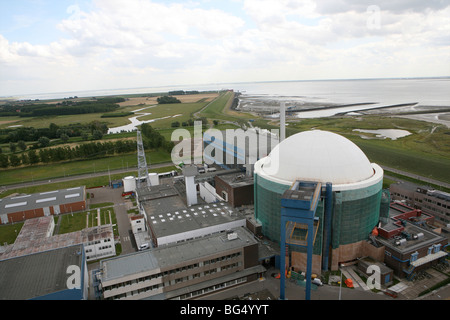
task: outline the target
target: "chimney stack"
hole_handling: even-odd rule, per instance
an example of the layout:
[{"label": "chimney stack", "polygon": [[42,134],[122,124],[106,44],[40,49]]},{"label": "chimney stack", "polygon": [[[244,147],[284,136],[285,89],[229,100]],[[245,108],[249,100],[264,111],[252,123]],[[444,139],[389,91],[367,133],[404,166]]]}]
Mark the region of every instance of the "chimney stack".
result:
[{"label": "chimney stack", "polygon": [[285,102],[281,102],[280,109],[280,142],[282,142],[285,138],[285,108]]},{"label": "chimney stack", "polygon": [[197,204],[198,201],[197,196],[197,192],[195,182],[195,177],[198,171],[196,166],[190,166],[188,165],[183,168],[183,172],[185,179],[186,192],[187,204],[189,206]]}]

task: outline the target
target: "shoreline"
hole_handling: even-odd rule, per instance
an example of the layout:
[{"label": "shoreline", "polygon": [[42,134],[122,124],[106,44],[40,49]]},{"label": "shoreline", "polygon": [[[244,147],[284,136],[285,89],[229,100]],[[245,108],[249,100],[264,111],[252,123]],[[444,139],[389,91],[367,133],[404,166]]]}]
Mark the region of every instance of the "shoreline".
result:
[{"label": "shoreline", "polygon": [[441,124],[450,128],[450,106],[444,106],[422,105],[417,102],[384,104],[376,102],[361,102],[342,104],[330,102],[320,102],[312,101],[310,97],[307,102],[304,96],[298,96],[296,97],[288,96],[254,95],[242,96],[238,96],[239,103],[235,111],[244,112],[251,112],[260,117],[272,119],[278,119],[280,103],[285,101],[286,109],[286,117],[289,119],[323,118],[337,116],[351,116],[378,115],[398,117]]}]

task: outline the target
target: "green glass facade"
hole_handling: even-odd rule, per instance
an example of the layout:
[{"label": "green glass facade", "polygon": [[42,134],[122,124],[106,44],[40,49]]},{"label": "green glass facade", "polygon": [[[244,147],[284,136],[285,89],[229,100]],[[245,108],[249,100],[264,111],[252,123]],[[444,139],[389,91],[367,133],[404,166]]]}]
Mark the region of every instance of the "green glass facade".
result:
[{"label": "green glass facade", "polygon": [[[332,248],[336,248],[342,245],[353,243],[367,239],[371,231],[378,223],[380,216],[380,207],[382,195],[382,180],[371,186],[359,189],[333,192],[333,202],[331,236],[331,244]],[[254,180],[255,218],[262,224],[262,233],[273,241],[280,242],[280,226],[281,198],[284,192],[289,186],[273,182],[255,174]],[[320,220],[319,228],[314,246],[314,254],[321,254],[324,220],[324,199],[319,204],[316,213]]]}]

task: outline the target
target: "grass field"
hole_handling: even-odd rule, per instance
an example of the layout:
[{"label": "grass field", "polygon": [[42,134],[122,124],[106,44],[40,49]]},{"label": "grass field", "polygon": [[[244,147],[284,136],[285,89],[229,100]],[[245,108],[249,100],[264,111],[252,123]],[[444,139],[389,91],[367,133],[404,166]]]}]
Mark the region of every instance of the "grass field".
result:
[{"label": "grass field", "polygon": [[[128,98],[128,100],[118,104],[122,107],[114,111],[115,113],[130,112],[146,107],[156,106],[146,110],[146,112],[151,112],[152,116],[148,116],[146,120],[172,115],[181,114],[185,116],[199,110],[205,105],[217,97],[219,93],[202,93],[190,95],[176,96],[182,103],[173,105],[157,105],[156,97],[148,97],[136,96]],[[27,118],[19,117],[0,117],[0,128],[5,128],[11,126],[19,126],[39,128],[46,128],[50,123],[54,123],[59,126],[63,126],[75,123],[88,123],[94,121],[106,122],[109,128],[121,126],[129,124],[128,116],[112,118],[102,118],[103,113],[56,116],[36,117]],[[163,127],[170,123],[169,120],[165,122],[159,120],[158,126]],[[190,117],[184,117],[182,121],[186,121]]]},{"label": "grass field", "polygon": [[0,246],[2,246],[5,244],[13,244],[22,227],[23,227],[24,222],[20,222],[16,223],[3,225],[0,226]]},{"label": "grass field", "polygon": [[201,117],[205,117],[210,120],[220,120],[230,122],[236,122],[241,123],[246,122],[254,117],[252,115],[245,113],[237,112],[230,109],[234,97],[234,93],[230,91],[224,91],[226,92],[221,92],[220,96],[215,100],[210,103],[205,109],[198,114]]},{"label": "grass field", "polygon": [[[317,129],[327,130],[343,135],[357,144],[373,162],[450,183],[450,130],[444,126],[432,123],[396,117],[380,116],[359,116],[357,117],[333,117],[327,118],[288,120],[287,136],[306,130]],[[219,93],[211,93],[203,95],[177,96],[183,103],[177,104],[155,105],[156,97],[132,96],[128,101],[121,103],[121,107],[118,112],[132,111],[147,106],[153,106],[145,111],[152,113],[140,120],[146,120],[170,116],[172,117],[150,123],[169,141],[175,128],[171,127],[172,122],[177,121],[181,123],[195,117],[206,117],[211,127],[214,119],[220,122],[214,128],[223,129],[235,129],[253,119],[253,125],[259,127],[267,129],[279,129],[279,124],[277,120],[264,119],[248,113],[241,113],[230,109],[234,96],[233,92],[226,91]],[[116,157],[52,165],[13,169],[1,171],[0,184],[39,180],[51,177],[59,177],[84,173],[104,171],[136,166],[137,162],[137,154],[130,154]],[[387,129],[387,128],[408,130],[412,135],[394,141],[389,139],[380,140],[365,133],[371,139],[363,139],[359,133],[352,130],[357,129]],[[12,125],[3,121],[29,121],[29,125],[48,126],[50,119],[25,119],[14,117],[9,117],[0,120],[0,126]],[[170,154],[151,153],[147,160],[151,165],[160,162],[171,161]],[[72,121],[88,121],[81,116],[52,117],[51,120],[58,124],[70,123]],[[109,126],[117,126],[129,123],[127,118],[109,118]],[[103,139],[123,139],[133,137],[134,134],[105,135]],[[87,115],[91,121],[102,115]],[[180,127],[188,130],[192,135],[193,127]]]},{"label": "grass field", "polygon": [[[300,131],[308,130],[312,128],[331,131],[342,135],[350,139],[361,148],[372,162],[413,173],[430,178],[445,182],[450,183],[450,130],[444,126],[426,122],[393,117],[367,116],[362,118],[344,117],[338,117],[315,119],[307,119],[290,123],[287,135],[293,134]],[[373,135],[368,139],[361,138],[360,133],[352,130],[357,129],[385,129],[387,128],[408,130],[411,135],[396,140],[386,139],[378,139]],[[370,134],[363,134],[369,137]]]},{"label": "grass field", "polygon": [[[57,190],[61,189],[81,186],[85,186],[89,188],[101,186],[105,186],[109,184],[109,176],[106,172],[105,175],[101,176],[60,182],[44,184],[38,184],[30,186],[25,187],[21,187],[10,189],[0,193],[0,198],[6,197],[6,196],[17,193],[22,194],[30,194],[40,192],[44,192]],[[169,166],[165,167],[157,168],[151,170],[151,172],[162,173],[171,171],[176,170],[176,166]],[[116,180],[124,178],[124,174],[111,174],[111,180]],[[137,168],[135,172],[128,172],[127,175],[137,175]]]},{"label": "grass field", "polygon": [[[90,211],[79,212],[72,214],[64,214],[59,217],[60,221],[59,231],[58,234],[63,234],[73,232],[80,231],[85,228],[88,228],[98,226],[98,216],[97,209],[89,210]],[[113,207],[109,207],[105,208],[100,208],[100,225],[112,224],[116,224],[117,221],[115,216],[115,212]],[[118,235],[117,231],[115,231],[115,235]]]},{"label": "grass field", "polygon": [[[62,163],[57,163],[49,165],[41,165],[24,167],[0,171],[1,180],[0,185],[5,185],[65,177],[89,173],[96,173],[103,172],[108,175],[108,170],[136,168],[137,172],[137,152],[132,154],[122,155],[111,157],[88,160],[73,161]],[[159,150],[146,152],[148,165],[171,162],[171,157],[169,153]]]}]

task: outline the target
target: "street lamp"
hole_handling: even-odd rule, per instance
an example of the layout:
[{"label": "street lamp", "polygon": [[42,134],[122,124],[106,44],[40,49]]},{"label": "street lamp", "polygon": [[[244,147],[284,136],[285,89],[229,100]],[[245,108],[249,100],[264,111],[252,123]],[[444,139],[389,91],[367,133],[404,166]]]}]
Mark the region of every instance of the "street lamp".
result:
[{"label": "street lamp", "polygon": [[342,284],[342,271],[341,267],[342,267],[346,266],[344,264],[340,264],[339,266],[340,276],[340,283],[339,296],[339,300],[341,300],[341,296]]}]

